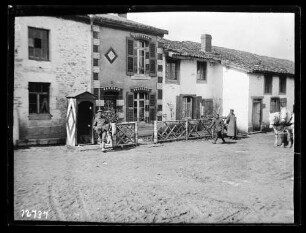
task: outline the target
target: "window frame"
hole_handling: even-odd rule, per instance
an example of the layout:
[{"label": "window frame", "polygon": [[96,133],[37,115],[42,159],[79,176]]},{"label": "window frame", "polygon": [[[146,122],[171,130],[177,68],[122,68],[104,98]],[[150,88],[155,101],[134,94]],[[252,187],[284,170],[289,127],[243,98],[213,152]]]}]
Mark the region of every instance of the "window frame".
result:
[{"label": "window frame", "polygon": [[[279,78],[279,94],[286,94],[287,90],[287,77],[284,75],[280,75]],[[284,91],[282,91],[282,85],[280,84],[284,84]]]},{"label": "window frame", "polygon": [[[135,40],[135,45],[134,49],[136,50],[136,70],[135,75],[142,76],[146,75],[146,54],[147,42],[143,40]],[[140,57],[143,57],[143,73],[140,73]],[[143,43],[144,46],[143,47],[139,46],[139,43]],[[140,52],[143,51],[143,56],[140,56]]]},{"label": "window frame", "polygon": [[[207,67],[208,63],[205,61],[197,61],[197,74],[196,76],[197,82],[202,83],[206,83],[207,81]],[[201,68],[203,68],[203,72],[201,72]],[[199,66],[200,68],[200,75],[199,72]],[[200,78],[203,77],[205,78]]]},{"label": "window frame", "polygon": [[171,74],[171,70],[173,69],[169,68],[169,70],[170,73],[169,73],[168,77],[166,76],[168,75],[166,74],[165,78],[165,83],[172,83],[179,84],[180,78],[180,60],[178,59],[167,58],[166,61],[166,73],[167,73],[168,72],[167,70],[168,68],[167,68],[169,64],[175,64],[175,75],[176,79],[170,79],[168,78],[169,77],[173,76]]},{"label": "window frame", "polygon": [[[49,34],[50,30],[46,29],[33,27],[29,26],[28,29],[28,58],[29,60],[46,61],[50,61],[50,38]],[[39,48],[40,50],[40,55],[39,57],[35,56],[35,52],[37,48],[35,46],[35,39],[40,39],[41,41],[41,48]],[[30,34],[36,34],[34,33],[39,34],[41,38],[34,37],[30,37]],[[33,50],[33,55],[30,55],[30,48],[34,49]],[[46,49],[45,54],[46,52],[46,58],[43,57],[44,51],[44,49]],[[31,43],[30,42],[31,39],[33,39],[33,46],[30,46]],[[47,33],[46,34],[46,36],[44,39],[43,32]],[[30,32],[31,30],[35,30],[37,32]],[[43,44],[45,44],[46,48],[44,48]],[[45,42],[42,41],[45,39]]]},{"label": "window frame", "polygon": [[[268,95],[272,95],[273,89],[273,75],[271,74],[265,74],[264,77],[264,94]],[[270,84],[271,83],[269,90],[270,88],[270,92],[266,92],[266,88],[267,90],[266,85],[268,84],[267,82],[269,78],[271,80]]]},{"label": "window frame", "polygon": [[[51,83],[45,82],[29,82],[28,85],[28,95],[29,99],[28,100],[29,106],[28,110],[29,118],[33,120],[38,119],[38,120],[51,119],[50,108],[50,89]],[[47,95],[47,112],[40,112],[41,110],[41,102],[40,100],[42,95]],[[36,95],[36,112],[30,112],[30,95]],[[30,85],[32,84],[40,85],[40,90],[41,90],[44,88],[41,86],[45,84],[47,87],[47,91],[30,91]]]},{"label": "window frame", "polygon": [[[272,109],[271,111],[272,107],[271,108],[272,104],[272,100],[276,100],[278,103],[278,109],[276,109],[277,110],[273,112],[279,112],[281,107],[280,104],[281,106],[280,98],[278,97],[271,97],[270,100],[270,113],[273,113]],[[276,104],[274,107],[274,110],[276,108]]]}]

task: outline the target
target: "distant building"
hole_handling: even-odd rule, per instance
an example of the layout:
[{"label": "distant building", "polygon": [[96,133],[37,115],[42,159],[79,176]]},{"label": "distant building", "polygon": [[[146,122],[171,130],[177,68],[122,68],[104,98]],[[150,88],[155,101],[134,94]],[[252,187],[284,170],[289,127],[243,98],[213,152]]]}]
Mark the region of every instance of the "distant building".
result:
[{"label": "distant building", "polygon": [[201,36],[201,43],[186,41],[179,42],[162,39],[159,40],[163,47],[165,59],[165,79],[160,82],[162,89],[162,99],[163,103],[161,108],[162,112],[163,120],[196,119],[202,116],[211,116],[216,112],[225,116],[228,114],[230,109],[234,109],[237,117],[238,129],[243,132],[257,131],[270,124],[268,118],[270,112],[275,112],[280,110],[280,106],[285,106],[292,110],[294,102],[294,63],[290,61],[286,60],[263,56],[241,51],[214,46],[212,46],[212,36],[205,34]]}]

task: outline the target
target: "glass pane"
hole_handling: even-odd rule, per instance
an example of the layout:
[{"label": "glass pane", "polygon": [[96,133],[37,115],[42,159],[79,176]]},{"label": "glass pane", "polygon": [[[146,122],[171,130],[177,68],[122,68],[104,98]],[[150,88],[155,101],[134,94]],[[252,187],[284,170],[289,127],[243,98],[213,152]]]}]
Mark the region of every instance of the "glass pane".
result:
[{"label": "glass pane", "polygon": [[42,48],[42,43],[41,39],[37,38],[35,38],[34,41],[34,47],[37,48]]},{"label": "glass pane", "polygon": [[29,113],[37,113],[37,104],[29,104]]},{"label": "glass pane", "polygon": [[36,83],[29,83],[29,92],[36,92]]},{"label": "glass pane", "polygon": [[139,99],[144,99],[144,93],[139,93]]},{"label": "glass pane", "polygon": [[29,96],[29,104],[37,104],[37,94],[34,94],[30,93]]},{"label": "glass pane", "polygon": [[134,107],[138,108],[137,107],[137,101],[134,101]]},{"label": "glass pane", "polygon": [[134,93],[134,98],[137,99],[137,93]]},{"label": "glass pane", "polygon": [[40,95],[40,113],[48,113],[49,111],[48,95]]},{"label": "glass pane", "polygon": [[145,99],[148,100],[148,93],[144,93]]},{"label": "glass pane", "polygon": [[144,120],[144,108],[140,108],[139,111],[139,117],[140,119],[139,118],[140,121]]},{"label": "glass pane", "polygon": [[39,58],[41,57],[41,49],[39,48],[35,48],[34,51],[34,57]]},{"label": "glass pane", "polygon": [[42,86],[42,91],[45,92],[49,92],[49,84],[47,83],[43,83]]},{"label": "glass pane", "polygon": [[139,104],[140,107],[144,107],[144,101],[140,101]]}]

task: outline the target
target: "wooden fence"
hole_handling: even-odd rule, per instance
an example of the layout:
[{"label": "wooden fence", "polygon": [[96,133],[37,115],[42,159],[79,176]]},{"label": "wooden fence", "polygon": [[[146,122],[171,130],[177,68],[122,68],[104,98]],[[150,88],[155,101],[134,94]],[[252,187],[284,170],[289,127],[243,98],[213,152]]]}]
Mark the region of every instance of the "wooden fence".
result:
[{"label": "wooden fence", "polygon": [[138,131],[137,122],[125,122],[121,123],[111,123],[112,129],[112,147],[116,147],[130,145],[137,145],[138,141]]},{"label": "wooden fence", "polygon": [[211,118],[203,118],[199,119],[191,120],[189,119],[185,120],[163,121],[154,121],[154,143],[170,141],[182,140],[186,140],[200,138],[212,138],[213,134],[212,130],[208,128],[211,123]]}]

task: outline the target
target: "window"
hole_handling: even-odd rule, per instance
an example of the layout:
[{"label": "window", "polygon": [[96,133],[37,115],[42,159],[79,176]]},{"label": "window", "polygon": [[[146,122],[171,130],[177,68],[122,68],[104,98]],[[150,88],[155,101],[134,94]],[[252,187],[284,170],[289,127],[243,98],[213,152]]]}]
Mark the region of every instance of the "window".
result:
[{"label": "window", "polygon": [[49,88],[50,84],[48,83],[38,83],[30,82],[29,85],[29,113],[32,114],[38,114],[49,113]]},{"label": "window", "polygon": [[179,72],[179,61],[177,60],[169,60],[171,59],[167,60],[166,69],[166,80],[178,80]]},{"label": "window", "polygon": [[136,57],[137,60],[136,65],[136,72],[134,73],[141,74],[145,74],[145,51],[146,45],[144,41],[135,41]]},{"label": "window", "polygon": [[184,97],[183,100],[183,118],[192,118],[192,97]]},{"label": "window", "polygon": [[206,81],[206,74],[207,64],[208,63],[204,62],[197,61],[197,80]]},{"label": "window", "polygon": [[142,92],[138,93],[134,93],[134,121],[145,121],[145,110],[149,107],[146,107],[146,103],[149,98],[149,97],[148,93],[145,93]]},{"label": "window", "polygon": [[41,29],[29,27],[28,30],[28,45],[29,59],[40,60],[48,60],[49,58],[49,45],[48,30]]},{"label": "window", "polygon": [[272,94],[272,75],[265,75],[264,78],[264,94]]},{"label": "window", "polygon": [[279,93],[282,94],[286,94],[286,76],[281,75],[280,77],[279,75]]},{"label": "window", "polygon": [[281,111],[280,110],[280,99],[278,98],[271,98],[270,107],[270,112],[272,113]]}]

